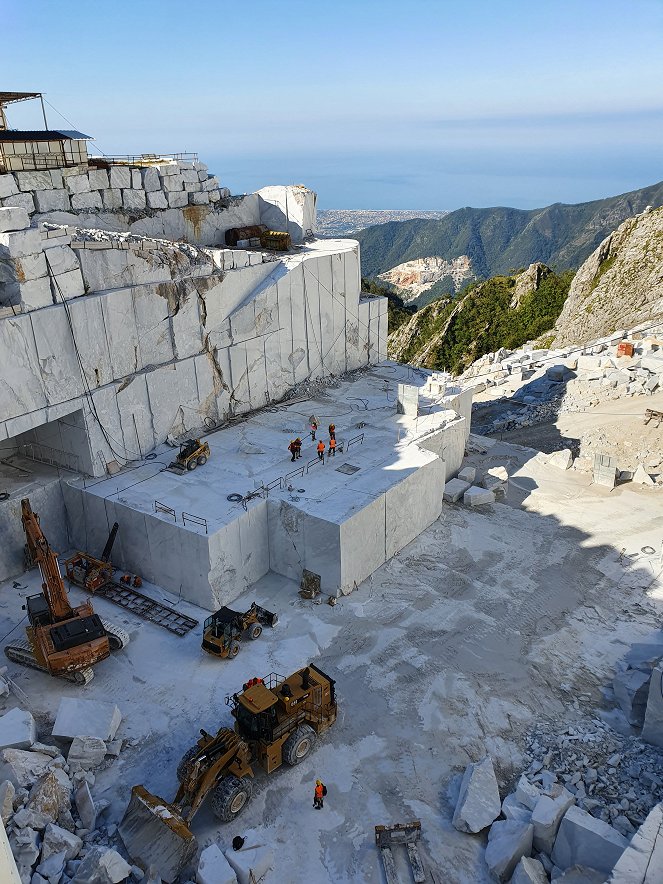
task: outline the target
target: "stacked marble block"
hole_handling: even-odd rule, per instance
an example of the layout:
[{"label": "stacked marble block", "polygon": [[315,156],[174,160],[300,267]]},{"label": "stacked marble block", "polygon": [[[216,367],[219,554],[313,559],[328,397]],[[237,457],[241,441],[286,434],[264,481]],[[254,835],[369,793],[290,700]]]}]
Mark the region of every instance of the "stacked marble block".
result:
[{"label": "stacked marble block", "polygon": [[50,305],[64,297],[68,299],[83,295],[85,290],[78,259],[71,245],[71,237],[63,230],[47,232],[31,226],[27,209],[19,207],[0,208],[0,285],[0,307],[11,308],[27,311]]},{"label": "stacked marble block", "polygon": [[78,166],[67,168],[0,174],[0,205],[7,207],[22,207],[30,214],[39,213],[88,211],[133,211],[158,210],[213,203],[230,196],[230,190],[220,187],[217,177],[209,175],[207,166],[202,162],[165,161],[147,166],[111,165],[107,169],[90,166]]}]

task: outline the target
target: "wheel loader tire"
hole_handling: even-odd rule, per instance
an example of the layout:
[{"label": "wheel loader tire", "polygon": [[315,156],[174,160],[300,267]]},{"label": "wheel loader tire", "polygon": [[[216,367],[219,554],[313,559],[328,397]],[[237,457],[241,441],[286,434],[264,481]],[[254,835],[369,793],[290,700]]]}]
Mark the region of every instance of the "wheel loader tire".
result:
[{"label": "wheel loader tire", "polygon": [[240,646],[239,642],[234,641],[230,644],[228,656],[232,658],[236,657],[240,650]]},{"label": "wheel loader tire", "polygon": [[215,815],[224,822],[231,822],[239,815],[249,802],[252,796],[252,784],[248,776],[241,779],[234,776],[227,776],[220,781],[214,789],[212,797],[212,808]]},{"label": "wheel loader tire", "polygon": [[294,766],[300,763],[309,755],[315,744],[317,736],[314,730],[308,725],[304,724],[299,726],[290,736],[283,745],[282,756],[284,761],[289,765]]},{"label": "wheel loader tire", "polygon": [[254,624],[249,631],[249,635],[252,640],[258,639],[262,633],[262,626],[258,624]]},{"label": "wheel loader tire", "polygon": [[177,775],[178,782],[182,783],[188,773],[192,760],[199,750],[199,747],[196,745],[187,750],[181,759],[177,767],[176,775]]},{"label": "wheel loader tire", "polygon": [[187,470],[192,471],[197,467],[197,460],[193,457],[187,464]]},{"label": "wheel loader tire", "polygon": [[207,461],[207,456],[205,455],[200,455],[197,459],[197,464],[201,466],[205,465]]}]

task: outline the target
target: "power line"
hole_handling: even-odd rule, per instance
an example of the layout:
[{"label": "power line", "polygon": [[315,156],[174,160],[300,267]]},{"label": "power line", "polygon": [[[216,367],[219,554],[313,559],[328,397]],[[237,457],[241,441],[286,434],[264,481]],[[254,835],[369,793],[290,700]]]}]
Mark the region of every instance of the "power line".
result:
[{"label": "power line", "polygon": [[[71,121],[60,111],[50,102],[42,95],[42,99],[58,114],[75,130],[77,130],[76,125]],[[96,146],[97,148],[103,156],[107,156],[97,143],[95,139],[90,139]]]}]

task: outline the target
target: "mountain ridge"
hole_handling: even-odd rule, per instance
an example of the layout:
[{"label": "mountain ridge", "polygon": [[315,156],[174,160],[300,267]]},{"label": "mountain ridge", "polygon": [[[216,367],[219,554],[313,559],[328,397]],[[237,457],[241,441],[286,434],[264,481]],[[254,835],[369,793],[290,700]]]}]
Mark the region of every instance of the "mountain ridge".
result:
[{"label": "mountain ridge", "polygon": [[[604,199],[575,204],[557,203],[538,209],[529,210],[506,207],[477,208],[463,207],[438,220],[415,219],[404,221],[393,221],[367,228],[354,234],[360,243],[363,277],[374,278],[410,260],[435,257],[450,261],[464,256],[469,258],[477,280],[499,275],[506,275],[535,262],[542,262],[557,271],[578,268],[612,230],[628,218],[643,211],[646,207],[663,205],[663,181],[637,190]],[[437,285],[429,291],[429,296],[440,294]]]}]

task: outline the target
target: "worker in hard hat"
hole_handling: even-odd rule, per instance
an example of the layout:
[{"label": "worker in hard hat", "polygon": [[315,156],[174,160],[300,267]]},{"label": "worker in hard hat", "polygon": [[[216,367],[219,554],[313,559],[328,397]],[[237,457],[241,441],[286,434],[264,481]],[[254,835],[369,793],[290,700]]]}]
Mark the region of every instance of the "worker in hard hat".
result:
[{"label": "worker in hard hat", "polygon": [[317,447],[317,451],[319,460],[324,461],[325,445],[325,444],[321,439],[318,443]]},{"label": "worker in hard hat", "polygon": [[336,445],[336,441],[335,437],[331,437],[330,439],[329,446],[328,458],[335,456]]},{"label": "worker in hard hat", "polygon": [[327,793],[326,787],[319,778],[316,781],[314,792],[314,802],[313,807],[316,809],[323,809],[323,800]]},{"label": "worker in hard hat", "polygon": [[312,421],[310,425],[312,442],[313,440],[314,442],[316,438],[316,434],[318,427],[317,422],[313,421]]},{"label": "worker in hard hat", "polygon": [[298,437],[294,440],[295,448],[295,458],[297,459],[301,458],[302,439]]},{"label": "worker in hard hat", "polygon": [[292,462],[294,462],[296,458],[297,454],[297,449],[296,440],[291,440],[290,445],[289,443],[288,449],[291,453],[292,457],[291,458]]},{"label": "worker in hard hat", "polygon": [[335,439],[335,424],[331,423],[328,428],[329,432],[330,440]]}]

